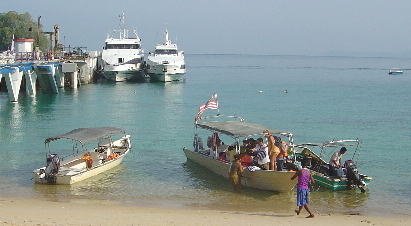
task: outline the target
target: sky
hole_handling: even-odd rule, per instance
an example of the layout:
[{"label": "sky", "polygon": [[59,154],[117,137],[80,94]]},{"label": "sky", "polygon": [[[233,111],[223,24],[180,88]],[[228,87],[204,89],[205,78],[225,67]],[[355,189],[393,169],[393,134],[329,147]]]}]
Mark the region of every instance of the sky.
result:
[{"label": "sky", "polygon": [[52,31],[54,24],[61,24],[61,39],[64,45],[79,46],[86,46],[88,50],[101,50],[108,33],[118,27],[120,14],[124,11],[126,26],[137,30],[142,42],[142,46],[146,52],[153,50],[155,45],[163,40],[163,32],[167,27],[171,39],[187,54],[243,54],[288,55],[337,56],[411,57],[411,0],[405,0],[239,0],[148,0],[144,1],[134,0],[118,0],[114,1],[98,0],[1,0],[0,12],[16,11],[20,13],[29,12],[35,21],[39,15],[45,30]]}]

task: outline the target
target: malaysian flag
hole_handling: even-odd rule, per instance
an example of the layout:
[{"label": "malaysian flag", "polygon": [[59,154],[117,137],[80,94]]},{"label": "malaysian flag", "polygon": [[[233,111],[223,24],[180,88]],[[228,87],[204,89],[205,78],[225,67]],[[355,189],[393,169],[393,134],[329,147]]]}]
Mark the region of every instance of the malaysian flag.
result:
[{"label": "malaysian flag", "polygon": [[199,109],[199,113],[198,111],[196,118],[195,116],[195,121],[198,121],[200,118],[203,112],[207,109],[209,109],[218,110],[218,106],[217,93],[214,93],[211,97],[205,104],[200,106]]}]

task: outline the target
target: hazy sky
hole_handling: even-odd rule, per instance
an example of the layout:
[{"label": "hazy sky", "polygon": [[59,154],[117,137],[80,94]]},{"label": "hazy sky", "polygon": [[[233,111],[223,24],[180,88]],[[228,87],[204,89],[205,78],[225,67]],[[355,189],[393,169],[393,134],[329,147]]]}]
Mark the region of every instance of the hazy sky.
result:
[{"label": "hazy sky", "polygon": [[60,24],[62,28],[61,40],[65,36],[64,45],[87,46],[89,50],[100,50],[108,33],[118,26],[118,16],[124,11],[126,18],[126,24],[130,27],[136,28],[143,42],[143,48],[147,52],[153,49],[155,44],[162,41],[163,30],[167,27],[172,40],[176,40],[179,47],[187,53],[216,53],[261,54],[332,55],[377,56],[411,56],[411,0],[405,0],[253,0],[211,0],[207,1],[185,0],[170,0],[166,1],[154,0],[139,1],[135,0],[118,0],[112,1],[93,0],[1,0],[0,13],[12,10],[19,12],[29,12],[35,20],[40,14],[45,30],[52,30],[53,24]]}]

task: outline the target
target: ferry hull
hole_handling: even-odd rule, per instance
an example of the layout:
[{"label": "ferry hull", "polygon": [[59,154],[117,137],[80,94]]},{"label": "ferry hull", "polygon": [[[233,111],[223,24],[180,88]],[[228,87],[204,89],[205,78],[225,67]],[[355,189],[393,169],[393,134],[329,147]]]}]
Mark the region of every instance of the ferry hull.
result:
[{"label": "ferry hull", "polygon": [[154,81],[164,82],[181,81],[183,78],[184,74],[150,74],[150,79]]},{"label": "ferry hull", "polygon": [[186,71],[184,67],[182,69],[180,65],[157,64],[151,63],[149,61],[148,65],[147,74],[149,74],[151,79],[154,81],[166,82],[177,81],[183,80],[182,79]]},{"label": "ferry hull", "polygon": [[132,81],[139,80],[143,77],[141,71],[104,71],[104,74],[103,74],[105,78],[111,81],[117,82]]},{"label": "ferry hull", "polygon": [[103,76],[107,79],[116,82],[132,81],[141,79],[143,76],[142,65],[141,63],[137,63],[135,64],[131,64],[111,65],[105,65],[103,69]]},{"label": "ferry hull", "polygon": [[[263,170],[252,171],[245,170],[243,174],[242,181],[242,185],[246,187],[257,188],[257,189],[280,192],[288,192],[292,190],[296,184],[296,180],[291,180],[291,177],[296,173],[294,172],[281,171]],[[188,159],[208,169],[218,175],[228,178],[231,165],[231,163],[222,162],[205,155],[192,151],[188,149],[184,148],[183,150],[187,158]]]}]

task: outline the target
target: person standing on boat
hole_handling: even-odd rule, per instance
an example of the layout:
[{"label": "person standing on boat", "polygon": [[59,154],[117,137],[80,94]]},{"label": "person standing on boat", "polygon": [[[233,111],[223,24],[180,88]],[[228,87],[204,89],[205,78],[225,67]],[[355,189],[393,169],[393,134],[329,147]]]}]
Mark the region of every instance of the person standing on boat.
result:
[{"label": "person standing on boat", "polygon": [[264,144],[263,139],[264,138],[258,138],[257,140],[257,144],[255,148],[252,151],[255,156],[256,160],[257,158],[257,163],[260,168],[264,170],[268,170],[270,161],[268,153],[268,147]]},{"label": "person standing on boat", "polygon": [[297,171],[291,178],[291,180],[293,180],[297,177],[298,177],[297,190],[297,202],[298,210],[295,210],[296,214],[299,215],[303,207],[306,209],[306,210],[310,215],[305,218],[314,218],[314,215],[310,210],[308,206],[309,202],[309,184],[315,184],[315,182],[311,174],[309,169],[305,168],[310,164],[306,161],[302,161],[302,166],[303,168]]},{"label": "person standing on boat", "polygon": [[275,145],[275,140],[274,136],[270,134],[268,130],[264,130],[263,133],[264,137],[266,137],[268,141],[268,150],[270,162],[269,163],[269,169],[272,170],[277,170],[277,157],[280,153],[280,149]]},{"label": "person standing on boat", "polygon": [[[341,161],[342,157],[347,151],[348,150],[344,147],[342,147],[339,151],[335,152],[331,157],[329,162],[330,166],[330,172],[331,176],[342,176],[342,168]],[[339,172],[341,173],[338,173]]]}]

